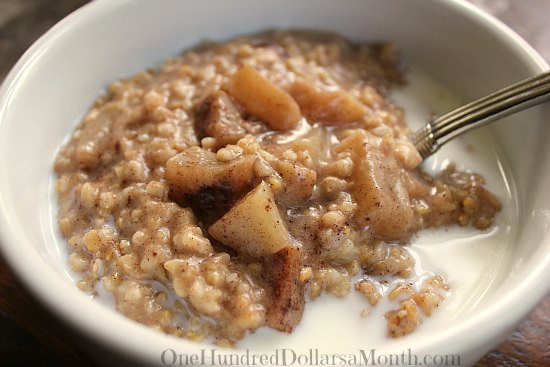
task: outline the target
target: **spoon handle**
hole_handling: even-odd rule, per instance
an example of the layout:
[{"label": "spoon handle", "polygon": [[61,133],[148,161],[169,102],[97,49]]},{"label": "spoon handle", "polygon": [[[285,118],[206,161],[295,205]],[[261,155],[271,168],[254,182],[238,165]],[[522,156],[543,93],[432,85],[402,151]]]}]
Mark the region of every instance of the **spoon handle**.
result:
[{"label": "spoon handle", "polygon": [[437,118],[428,123],[422,128],[413,134],[412,141],[424,159],[436,152],[442,145],[464,133],[514,113],[544,102],[550,100],[550,70],[524,80],[495,92],[456,109]]}]

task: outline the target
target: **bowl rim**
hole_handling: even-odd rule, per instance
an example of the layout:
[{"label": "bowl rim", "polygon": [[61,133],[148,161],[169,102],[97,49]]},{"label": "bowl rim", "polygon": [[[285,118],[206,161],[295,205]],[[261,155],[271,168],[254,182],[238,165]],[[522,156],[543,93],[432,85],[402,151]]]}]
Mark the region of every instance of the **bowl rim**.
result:
[{"label": "bowl rim", "polygon": [[[93,300],[72,286],[49,266],[29,241],[22,241],[20,235],[13,230],[16,220],[7,213],[5,195],[0,189],[0,251],[15,274],[39,301],[61,319],[105,347],[153,363],[159,363],[159,355],[153,356],[152,352],[170,348],[181,350],[185,347],[200,348],[200,344],[190,344],[187,340],[156,332],[113,311]],[[443,334],[432,335],[420,341],[409,341],[414,351],[420,353],[434,350],[434,346],[447,346],[459,343],[467,345],[461,349],[468,350],[477,340],[475,335],[480,334],[479,325],[493,325],[493,333],[506,331],[512,323],[516,324],[546,293],[536,289],[550,276],[550,251],[539,260],[536,267],[514,288],[496,303],[449,329]],[[117,8],[128,6],[131,0],[116,1],[96,0],[85,5],[64,18],[43,35],[28,49],[11,70],[0,87],[0,134],[10,100],[16,96],[19,83],[23,81],[26,71],[36,63],[46,48],[65,34],[83,18],[92,21]],[[438,5],[447,10],[477,23],[497,38],[499,42],[513,46],[513,50],[520,58],[523,64],[535,73],[546,70],[550,67],[541,56],[523,39],[499,20],[464,0],[438,1]],[[508,324],[495,322],[505,313],[513,312]],[[92,311],[97,317],[82,317],[83,310]],[[546,243],[550,242],[550,234],[546,234],[540,241]],[[21,242],[28,242],[28,246],[9,246]],[[33,272],[26,271],[30,262],[33,266]],[[465,335],[471,336],[471,340],[467,341]],[[53,288],[55,293],[49,291]]]}]

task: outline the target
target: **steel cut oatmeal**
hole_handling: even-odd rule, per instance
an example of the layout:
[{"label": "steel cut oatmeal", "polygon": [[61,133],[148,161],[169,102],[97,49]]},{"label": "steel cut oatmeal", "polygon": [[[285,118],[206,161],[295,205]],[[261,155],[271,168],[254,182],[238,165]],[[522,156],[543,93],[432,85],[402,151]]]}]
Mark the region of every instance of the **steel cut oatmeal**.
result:
[{"label": "steel cut oatmeal", "polygon": [[[356,291],[365,296],[364,316],[384,297],[395,300],[396,308],[387,312],[388,335],[396,337],[410,333],[442,302],[448,286],[440,275],[427,279],[419,289],[408,279],[415,264],[405,245],[420,228],[457,225],[488,229],[501,206],[498,199],[484,188],[482,176],[449,167],[434,178],[418,169],[421,158],[409,138],[403,111],[386,98],[389,91],[403,81],[393,45],[355,45],[337,36],[310,32],[278,31],[217,43],[204,44],[164,63],[160,70],[145,70],[132,77],[114,82],[103,97],[99,98],[58,155],[55,164],[59,202],[59,227],[68,244],[70,269],[82,275],[77,287],[93,294],[100,284],[115,296],[117,310],[132,319],[171,334],[197,340],[212,336],[222,345],[230,345],[264,325],[290,334],[301,320],[306,302],[328,293],[339,298]],[[400,279],[392,289],[381,281],[382,277]]]}]

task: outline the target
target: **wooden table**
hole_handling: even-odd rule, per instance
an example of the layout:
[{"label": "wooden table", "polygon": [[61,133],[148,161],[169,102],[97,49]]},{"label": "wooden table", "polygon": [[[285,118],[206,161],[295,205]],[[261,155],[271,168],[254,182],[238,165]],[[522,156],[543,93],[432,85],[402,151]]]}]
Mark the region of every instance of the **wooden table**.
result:
[{"label": "wooden table", "polygon": [[[0,256],[0,366],[60,366],[64,365],[97,366],[88,357],[83,354],[68,329],[46,311],[22,286],[12,273]],[[0,0],[0,81],[23,51],[40,35],[65,15],[87,2],[87,0]],[[532,313],[509,338],[496,349],[485,356],[477,363],[477,367],[498,366],[550,366],[550,294],[538,306]],[[469,0],[475,4],[492,13],[511,26],[534,46],[546,59],[550,60],[550,9],[550,0]]]}]

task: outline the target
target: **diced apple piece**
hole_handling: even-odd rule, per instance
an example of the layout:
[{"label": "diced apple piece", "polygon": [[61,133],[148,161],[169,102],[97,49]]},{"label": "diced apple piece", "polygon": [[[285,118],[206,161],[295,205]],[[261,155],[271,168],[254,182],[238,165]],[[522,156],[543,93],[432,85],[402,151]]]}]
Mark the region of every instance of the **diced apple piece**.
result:
[{"label": "diced apple piece", "polygon": [[214,148],[217,149],[224,147],[229,144],[234,144],[247,134],[257,134],[264,130],[265,126],[257,122],[250,122],[243,119],[238,108],[227,94],[223,91],[218,90],[213,93],[202,101],[195,113],[195,130],[199,139],[207,136],[216,138],[216,144]]},{"label": "diced apple piece", "polygon": [[355,122],[363,118],[367,111],[365,106],[357,99],[350,94],[343,90],[333,91],[329,92],[319,90],[310,84],[304,81],[297,81],[291,86],[290,93],[300,107],[302,112],[311,123],[319,122],[329,124],[338,124]]},{"label": "diced apple piece", "polygon": [[112,156],[112,154],[105,154],[114,147],[112,133],[118,127],[111,121],[125,121],[119,116],[123,115],[122,108],[116,103],[107,103],[92,117],[87,118],[80,129],[80,133],[78,137],[78,142],[75,146],[75,154],[76,162],[84,167],[93,168],[102,163],[106,156]]},{"label": "diced apple piece", "polygon": [[410,140],[406,139],[396,139],[395,150],[395,154],[396,158],[400,161],[403,166],[409,170],[413,170],[422,162],[422,158],[420,154],[414,144]]},{"label": "diced apple piece", "polygon": [[376,236],[388,240],[400,240],[407,239],[410,235],[413,222],[413,210],[403,177],[403,169],[391,154],[386,154],[378,147],[370,143],[367,132],[353,134],[345,139],[351,139],[350,143],[355,164],[352,178],[354,182],[351,193],[358,205],[355,219],[360,228],[367,228]]},{"label": "diced apple piece", "polygon": [[265,121],[272,129],[283,131],[294,129],[302,116],[298,105],[290,95],[274,84],[260,75],[260,73],[250,66],[245,65],[236,72],[230,79],[227,85],[227,90],[232,97],[249,113]]},{"label": "diced apple piece", "polygon": [[272,302],[268,307],[266,315],[267,324],[271,327],[280,331],[291,333],[299,323],[303,315],[305,302],[304,291],[304,284],[298,279],[302,268],[302,249],[295,247],[286,247],[270,257],[266,259],[266,281],[272,285]]},{"label": "diced apple piece", "polygon": [[285,205],[290,206],[299,205],[307,201],[312,195],[315,185],[317,177],[316,171],[309,169],[289,160],[280,160],[282,159],[272,162],[274,168],[279,174],[283,180],[283,188],[277,195],[277,201]]},{"label": "diced apple piece", "polygon": [[272,191],[269,185],[263,181],[249,193],[221,218],[208,229],[209,234],[217,240],[239,252],[243,252],[255,258],[272,254],[289,245],[289,234],[284,224],[274,199]]},{"label": "diced apple piece", "polygon": [[190,206],[200,215],[216,216],[225,213],[241,197],[250,190],[254,176],[253,168],[255,157],[251,155],[244,155],[226,163],[218,161],[214,153],[198,147],[191,147],[168,160],[166,167],[165,177],[169,186],[169,197],[182,206]]}]

